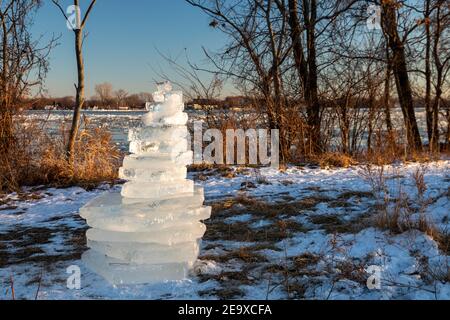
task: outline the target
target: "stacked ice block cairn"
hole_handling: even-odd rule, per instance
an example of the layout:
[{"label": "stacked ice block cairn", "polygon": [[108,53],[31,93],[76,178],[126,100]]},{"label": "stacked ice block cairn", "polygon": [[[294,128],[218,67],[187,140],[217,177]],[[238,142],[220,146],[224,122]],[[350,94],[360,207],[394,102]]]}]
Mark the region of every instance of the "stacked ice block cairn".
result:
[{"label": "stacked ice block cairn", "polygon": [[203,189],[194,185],[193,181],[186,179],[187,171],[186,166],[192,162],[193,155],[188,146],[187,114],[183,112],[184,106],[181,93],[171,91],[170,84],[160,85],[154,96],[155,104],[151,105],[143,119],[144,127],[129,131],[130,149],[131,155],[126,157],[120,170],[120,177],[128,181],[123,187],[121,193],[107,193],[93,200],[80,210],[80,214],[92,228],[87,233],[87,244],[90,249],[81,258],[88,267],[115,285],[126,284],[140,284],[185,279],[197,258],[201,239],[207,228],[200,221],[208,219],[212,208],[203,206],[204,198]]}]

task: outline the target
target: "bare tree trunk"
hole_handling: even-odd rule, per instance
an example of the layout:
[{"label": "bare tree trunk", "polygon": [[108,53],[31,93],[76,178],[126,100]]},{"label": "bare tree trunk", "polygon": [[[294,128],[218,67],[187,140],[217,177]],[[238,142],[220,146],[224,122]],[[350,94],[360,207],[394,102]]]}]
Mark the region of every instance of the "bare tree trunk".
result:
[{"label": "bare tree trunk", "polygon": [[448,105],[447,107],[446,115],[447,121],[447,125],[446,142],[446,148],[449,149],[450,147],[450,108]]},{"label": "bare tree trunk", "polygon": [[[78,82],[76,86],[76,101],[70,133],[66,153],[67,160],[70,166],[73,166],[75,154],[75,146],[80,124],[81,111],[84,105],[85,99],[85,82],[84,67],[83,54],[84,28],[92,10],[97,0],[91,0],[90,5],[89,5],[83,18],[81,16],[81,12],[79,4],[79,0],[74,0],[74,5],[77,9],[76,14],[76,26],[72,26],[75,37],[75,49],[77,64],[77,70]],[[60,10],[67,21],[69,21],[64,9],[58,0],[51,0]]]},{"label": "bare tree trunk", "polygon": [[83,107],[85,98],[84,95],[85,85],[84,66],[83,53],[82,55],[83,34],[82,29],[78,29],[80,30],[75,30],[75,47],[77,63],[77,67],[78,83],[76,86],[76,103],[73,117],[72,126],[70,132],[68,144],[67,149],[67,158],[70,164],[73,165],[74,158],[75,144],[78,133],[80,122],[81,111]]},{"label": "bare tree trunk", "polygon": [[6,18],[2,11],[0,16],[2,20],[2,57],[3,61],[2,66],[1,82],[0,95],[0,151],[1,155],[7,157],[9,153],[9,148],[13,134],[12,133],[12,117],[10,108],[8,100],[8,68],[9,51],[8,40],[8,28],[5,20]]},{"label": "bare tree trunk", "polygon": [[444,72],[445,64],[449,61],[450,57],[447,57],[442,63],[440,55],[440,50],[441,39],[443,28],[443,24],[446,24],[442,20],[441,12],[442,8],[445,4],[444,1],[438,1],[436,5],[436,12],[434,33],[433,40],[433,58],[436,71],[435,99],[432,108],[432,134],[430,142],[430,147],[431,151],[435,152],[439,151],[440,134],[439,133],[439,114],[441,102],[443,91],[442,89],[444,81]]},{"label": "bare tree trunk", "polygon": [[387,62],[385,79],[384,90],[384,109],[386,125],[387,131],[390,138],[394,137],[393,136],[393,128],[391,114],[390,95],[391,73],[391,63],[389,60],[389,56],[388,58],[388,62]]},{"label": "bare tree trunk", "polygon": [[375,113],[375,98],[373,92],[372,83],[369,83],[369,89],[368,87],[369,93],[369,105],[368,126],[368,131],[367,150],[370,155],[372,152],[372,142],[373,132]]},{"label": "bare tree trunk", "polygon": [[[268,34],[270,43],[270,47],[272,59],[272,66],[270,70],[271,76],[273,80],[274,95],[276,122],[281,132],[280,133],[281,161],[283,164],[290,160],[289,150],[290,146],[289,132],[285,124],[284,115],[286,111],[286,106],[285,99],[283,95],[283,83],[280,68],[281,63],[280,58],[280,48],[277,42],[274,30],[273,29],[271,17],[272,8],[273,2],[269,0],[266,5],[265,12],[267,28],[268,28]],[[285,33],[284,27],[285,25],[284,21],[285,17],[283,14],[283,28],[280,32]]]},{"label": "bare tree trunk", "polygon": [[301,85],[303,89],[303,94],[305,94],[307,80],[308,78],[308,69],[305,57],[304,52],[301,35],[302,29],[298,16],[298,0],[289,0],[289,15],[290,35],[292,43],[292,47],[294,56],[294,60],[297,71]]},{"label": "bare tree trunk", "polygon": [[349,108],[350,104],[350,92],[348,92],[345,99],[345,103],[339,100],[338,101],[339,105],[337,107],[340,111],[340,115],[341,123],[340,128],[341,126],[341,132],[343,152],[345,154],[349,154],[351,153],[350,146],[351,142],[350,141],[350,121],[348,113]]},{"label": "bare tree trunk", "polygon": [[426,46],[425,49],[425,84],[426,86],[425,99],[426,121],[427,127],[428,140],[431,145],[432,135],[433,113],[431,105],[431,43],[430,18],[431,0],[426,0],[425,17]]},{"label": "bare tree trunk", "polygon": [[422,143],[415,115],[412,92],[407,66],[405,52],[404,44],[401,40],[397,30],[396,3],[394,2],[382,2],[382,26],[384,31],[388,38],[388,43],[393,55],[392,58],[392,67],[395,77],[398,96],[404,119],[406,130],[409,149],[413,151],[422,151]]},{"label": "bare tree trunk", "polygon": [[316,56],[316,33],[317,5],[316,0],[303,0],[305,22],[307,29],[308,75],[306,87],[307,87],[306,94],[308,106],[308,123],[311,131],[310,135],[314,153],[320,153],[322,148],[320,136],[321,132],[320,105],[318,99],[318,78]]},{"label": "bare tree trunk", "polygon": [[291,38],[295,64],[301,85],[303,89],[303,94],[306,100],[309,131],[309,143],[312,147],[311,153],[320,153],[322,149],[320,136],[321,132],[320,107],[318,95],[317,63],[316,42],[316,30],[317,8],[316,0],[303,0],[303,18],[306,29],[307,45],[307,58],[306,60],[302,40],[302,27],[298,17],[299,13],[297,0],[289,0],[289,16],[290,36]]},{"label": "bare tree trunk", "polygon": [[306,30],[307,42],[307,58],[306,60],[301,36],[303,28],[299,20],[298,0],[288,0],[289,14],[290,37],[291,39],[295,65],[306,102],[307,106],[307,120],[309,128],[309,144],[313,149],[308,151],[314,153],[320,153],[322,148],[320,136],[321,132],[320,105],[318,99],[318,81],[316,55],[316,32],[317,6],[316,0],[303,0],[303,17]]},{"label": "bare tree trunk", "polygon": [[[442,90],[441,88],[442,84],[440,83],[441,79],[438,79],[438,81],[435,100],[432,107],[433,116],[432,117],[432,137],[430,143],[430,147],[432,152],[439,152],[439,144],[440,140],[439,127],[439,114],[442,94]],[[439,70],[438,73],[439,75]]]}]

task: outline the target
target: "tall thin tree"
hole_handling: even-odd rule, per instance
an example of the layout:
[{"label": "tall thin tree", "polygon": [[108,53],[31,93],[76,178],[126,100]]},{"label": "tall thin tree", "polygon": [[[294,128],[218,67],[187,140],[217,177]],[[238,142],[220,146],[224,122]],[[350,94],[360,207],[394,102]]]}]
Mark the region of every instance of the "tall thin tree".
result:
[{"label": "tall thin tree", "polygon": [[422,142],[415,114],[413,96],[406,58],[405,47],[405,38],[400,36],[398,29],[398,20],[397,16],[400,5],[397,1],[381,1],[382,14],[381,25],[384,32],[388,40],[388,44],[392,54],[392,68],[395,78],[398,96],[404,119],[406,130],[408,145],[411,150],[418,151],[422,151]]},{"label": "tall thin tree", "polygon": [[83,51],[83,47],[85,35],[84,30],[89,17],[96,2],[96,0],[91,0],[90,4],[83,18],[79,4],[79,0],[74,0],[75,18],[75,24],[70,20],[61,4],[58,0],[51,0],[60,10],[66,20],[72,27],[75,37],[75,49],[77,65],[77,72],[78,82],[75,86],[76,90],[76,103],[74,111],[72,124],[69,137],[66,153],[67,159],[70,165],[73,165],[74,160],[75,144],[80,124],[81,111],[83,108],[85,100],[85,75]]}]

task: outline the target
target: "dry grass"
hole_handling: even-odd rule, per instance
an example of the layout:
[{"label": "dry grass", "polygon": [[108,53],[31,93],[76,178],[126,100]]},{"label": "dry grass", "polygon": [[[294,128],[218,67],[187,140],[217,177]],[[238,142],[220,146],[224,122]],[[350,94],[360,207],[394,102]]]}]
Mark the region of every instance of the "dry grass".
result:
[{"label": "dry grass", "polygon": [[285,217],[296,216],[308,210],[314,210],[317,205],[324,202],[332,202],[334,199],[319,195],[314,195],[291,201],[269,202],[264,200],[264,199],[251,197],[244,195],[240,195],[234,198],[217,202],[212,204],[213,210],[215,217],[229,217],[247,213],[254,215],[255,218],[260,219],[277,219],[283,216]]},{"label": "dry grass", "polygon": [[293,221],[284,222],[280,221],[271,226],[258,229],[252,229],[249,223],[239,222],[228,224],[223,222],[213,221],[207,221],[207,231],[204,237],[204,240],[211,241],[216,241],[220,240],[244,242],[266,242],[275,243],[291,237],[296,233],[309,231],[305,227],[300,224]]},{"label": "dry grass", "polygon": [[372,192],[376,202],[375,208],[376,214],[376,226],[382,229],[388,230],[395,234],[400,234],[412,230],[418,230],[425,233],[436,240],[439,243],[442,238],[441,231],[439,231],[431,220],[427,215],[427,209],[429,205],[434,200],[426,198],[425,194],[427,190],[425,179],[426,168],[423,166],[419,167],[410,177],[416,187],[417,196],[411,197],[404,191],[402,186],[404,182],[400,181],[403,177],[397,174],[394,179],[398,179],[396,190],[389,190],[386,183],[387,178],[385,174],[385,169],[384,165],[379,166],[367,165],[362,172],[362,176],[368,181],[372,188]]},{"label": "dry grass", "polygon": [[323,258],[318,255],[307,252],[304,253],[294,258],[293,259],[294,263],[294,267],[297,269],[304,269],[311,266],[314,266]]},{"label": "dry grass", "polygon": [[231,179],[235,177],[240,174],[247,175],[250,170],[248,167],[240,166],[242,167],[233,167],[226,165],[219,165],[204,163],[200,164],[193,164],[188,167],[188,171],[194,173],[194,178],[201,181],[205,181],[212,177],[217,177],[217,176],[225,178]]},{"label": "dry grass", "polygon": [[64,127],[60,128],[59,134],[53,135],[47,134],[43,125],[37,122],[30,122],[20,118],[16,120],[14,142],[9,148],[9,154],[0,157],[0,192],[20,191],[21,186],[51,185],[61,187],[76,185],[88,187],[104,181],[112,181],[116,179],[121,159],[121,154],[112,141],[110,133],[103,129],[91,127],[86,119],[84,128],[80,132],[76,144],[76,153],[73,167],[69,166],[66,160],[65,151],[67,133]]},{"label": "dry grass", "polygon": [[231,260],[239,260],[245,263],[256,263],[267,262],[267,258],[257,253],[257,248],[248,247],[244,247],[233,251],[228,252],[222,255],[205,255],[199,258],[202,260],[210,260],[222,263],[225,263]]},{"label": "dry grass", "polygon": [[73,183],[82,185],[89,184],[95,184],[104,181],[111,181],[117,178],[117,174],[121,158],[120,153],[115,147],[112,142],[110,133],[102,129],[96,128],[81,131],[78,138],[75,149],[75,160],[73,170],[67,164],[64,154],[64,145],[48,146],[44,152],[40,166],[43,174],[42,178],[48,183],[51,182],[59,184],[69,184]]},{"label": "dry grass", "polygon": [[435,152],[431,152],[425,147],[423,151],[411,150],[403,143],[399,143],[400,137],[404,136],[404,133],[397,131],[391,134],[380,132],[376,133],[375,145],[371,150],[367,151],[360,155],[360,160],[368,163],[380,166],[383,165],[391,164],[397,161],[425,163],[439,159],[441,155]]},{"label": "dry grass", "polygon": [[338,215],[314,215],[309,218],[312,223],[321,227],[326,233],[331,234],[349,233],[356,234],[369,226],[368,219],[367,215],[362,215],[350,220],[346,221],[340,219]]},{"label": "dry grass", "polygon": [[324,153],[320,155],[312,157],[311,159],[313,163],[317,163],[321,168],[347,168],[353,165],[357,165],[357,161],[350,156],[346,154],[342,153],[337,153],[334,152],[330,153]]},{"label": "dry grass", "polygon": [[433,234],[431,235],[433,238],[437,243],[440,250],[446,255],[450,255],[450,233],[448,232],[443,232],[435,229]]}]

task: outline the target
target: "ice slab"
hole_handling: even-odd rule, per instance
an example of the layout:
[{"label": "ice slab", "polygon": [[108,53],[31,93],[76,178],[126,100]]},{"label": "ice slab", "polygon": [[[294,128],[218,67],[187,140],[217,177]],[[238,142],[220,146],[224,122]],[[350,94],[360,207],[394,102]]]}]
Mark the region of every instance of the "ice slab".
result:
[{"label": "ice slab", "polygon": [[145,126],[151,127],[172,126],[183,126],[187,124],[188,120],[188,114],[177,109],[171,110],[166,109],[158,112],[150,112],[146,114],[141,118]]},{"label": "ice slab", "polygon": [[210,218],[211,214],[211,207],[203,207],[195,209],[185,209],[178,212],[158,210],[155,215],[143,212],[141,215],[129,215],[123,216],[117,215],[113,216],[109,215],[94,215],[87,218],[87,223],[93,228],[111,231],[124,232],[149,232],[156,231],[188,224],[193,222],[206,220]]},{"label": "ice slab", "polygon": [[184,112],[184,104],[182,103],[177,104],[169,103],[163,101],[159,101],[149,107],[148,109],[148,113],[155,114],[160,114],[165,116],[166,117],[167,117]]},{"label": "ice slab", "polygon": [[165,245],[173,245],[185,242],[191,242],[196,241],[202,237],[206,231],[206,226],[202,223],[197,222],[153,232],[143,232],[139,233],[125,232],[118,232],[96,229],[92,229],[88,230],[86,235],[88,240],[103,242],[119,242],[142,243],[155,243]]},{"label": "ice slab", "polygon": [[177,212],[185,212],[186,209],[196,208],[201,207],[204,201],[204,195],[203,188],[199,187],[194,187],[194,193],[183,194],[165,199],[133,199],[123,198],[120,192],[109,193],[105,193],[92,200],[80,210],[80,215],[85,219],[95,216],[103,217],[124,215],[125,216],[140,216],[151,215],[154,217],[162,217],[167,211],[172,210],[174,215]]},{"label": "ice slab", "polygon": [[184,107],[183,100],[183,92],[179,91],[170,91],[172,92],[167,92],[165,95],[165,105],[166,107],[183,105]]},{"label": "ice slab", "polygon": [[189,271],[192,266],[188,263],[156,264],[139,264],[127,262],[122,260],[108,257],[105,255],[90,249],[82,255],[82,260],[88,268],[100,275],[113,285],[126,285],[146,284],[170,281],[177,281],[186,279]]},{"label": "ice slab", "polygon": [[186,126],[167,126],[165,127],[145,127],[133,129],[130,129],[128,136],[128,140],[131,142],[136,141],[141,141],[152,142],[157,143],[161,141],[178,141],[181,139],[186,139],[189,133]]},{"label": "ice slab", "polygon": [[121,179],[128,180],[144,182],[172,182],[179,181],[183,179],[187,176],[187,167],[175,167],[170,170],[163,170],[157,171],[149,169],[143,168],[132,168],[128,169],[122,168],[119,169],[119,176]]},{"label": "ice slab", "polygon": [[172,140],[154,142],[136,141],[130,142],[129,152],[138,155],[145,155],[157,152],[161,153],[172,154],[186,153],[189,149],[189,144],[187,139],[181,139],[176,141]]},{"label": "ice slab", "polygon": [[170,170],[176,166],[186,166],[192,164],[193,160],[193,151],[186,151],[188,152],[177,154],[162,154],[156,153],[149,155],[132,155],[124,157],[123,166],[121,166],[125,169],[145,169],[157,171]]},{"label": "ice slab", "polygon": [[123,185],[121,193],[123,197],[130,198],[166,198],[171,196],[175,196],[179,194],[186,193],[194,193],[194,182],[191,180],[181,180],[176,182],[166,183],[138,182],[128,182]]},{"label": "ice slab", "polygon": [[197,259],[200,249],[199,241],[178,244],[173,246],[166,246],[155,244],[115,243],[91,241],[88,241],[87,246],[97,252],[105,254],[110,257],[133,263],[142,264],[156,264],[179,263],[187,262],[190,263],[194,263]]}]

